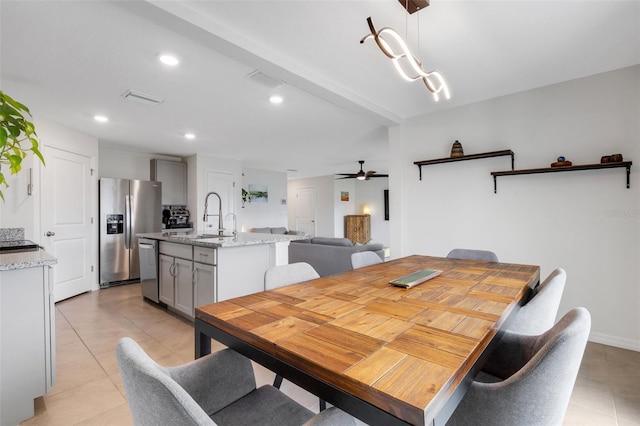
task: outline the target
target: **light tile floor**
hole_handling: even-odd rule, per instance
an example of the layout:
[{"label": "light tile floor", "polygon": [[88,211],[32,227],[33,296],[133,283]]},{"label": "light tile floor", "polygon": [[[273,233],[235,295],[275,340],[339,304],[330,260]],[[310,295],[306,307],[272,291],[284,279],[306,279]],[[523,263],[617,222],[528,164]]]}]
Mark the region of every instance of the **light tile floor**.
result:
[{"label": "light tile floor", "polygon": [[[21,425],[128,425],[132,424],[115,357],[116,342],[123,336],[130,336],[140,344],[150,356],[162,365],[178,365],[194,359],[194,337],[193,324],[141,298],[139,283],[87,293],[56,304],[56,383],[51,392],[35,401],[36,415]],[[625,426],[640,425],[640,353],[589,342],[563,425]],[[317,398],[285,380],[281,389],[300,403],[317,412],[318,406]],[[258,385],[272,383],[274,374],[254,363]],[[222,347],[214,343],[212,350]]]}]

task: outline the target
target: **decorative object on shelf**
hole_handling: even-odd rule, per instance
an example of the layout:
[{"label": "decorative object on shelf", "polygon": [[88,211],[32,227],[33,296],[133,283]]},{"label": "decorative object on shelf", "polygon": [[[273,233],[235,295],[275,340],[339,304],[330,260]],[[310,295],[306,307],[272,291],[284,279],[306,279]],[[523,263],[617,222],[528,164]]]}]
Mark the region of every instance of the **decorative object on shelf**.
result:
[{"label": "decorative object on shelf", "polygon": [[[435,102],[439,101],[439,94],[442,93],[446,99],[450,99],[450,94],[447,85],[440,73],[436,71],[426,72],[423,68],[421,63],[411,52],[407,44],[397,32],[391,28],[385,27],[376,32],[371,17],[367,17],[367,22],[371,33],[360,40],[361,44],[372,37],[380,49],[387,57],[391,59],[397,71],[401,77],[410,82],[418,80],[422,80],[427,88],[433,95]],[[410,14],[427,7],[430,3],[427,1],[415,1],[400,0],[408,14]],[[393,47],[399,48],[399,53],[395,52]],[[404,66],[399,63],[403,61]]]},{"label": "decorative object on shelf", "polygon": [[429,160],[417,161],[413,163],[419,167],[420,180],[422,180],[422,166],[430,165],[453,162],[470,160],[488,158],[503,156],[511,156],[511,169],[514,170],[514,154],[512,150],[507,149],[505,150],[495,151],[483,153],[474,154],[470,154],[465,156],[457,157],[447,157]]},{"label": "decorative object on shelf", "polygon": [[[33,123],[26,118],[31,119],[31,114],[28,108],[24,105],[16,101],[4,92],[0,91],[0,166],[3,164],[8,164],[10,168],[10,174],[13,175],[21,171],[23,159],[27,157],[29,150],[45,165],[45,161],[39,149],[39,144]],[[9,186],[5,177],[0,169],[0,185]],[[31,144],[31,148],[23,148],[21,143],[29,141]],[[0,189],[0,198],[4,200],[3,192]],[[27,191],[31,191],[30,183]]]},{"label": "decorative object on shelf", "polygon": [[602,156],[600,162],[603,163],[615,163],[622,162],[623,158],[622,154],[617,153],[619,154],[614,154],[606,156]]},{"label": "decorative object on shelf", "polygon": [[559,156],[556,162],[550,164],[552,165],[549,166],[554,167],[565,167],[573,165],[571,161],[567,161],[565,157],[563,156]]},{"label": "decorative object on shelf", "polygon": [[452,145],[450,157],[452,158],[456,158],[463,157],[464,155],[463,148],[461,144],[457,139]]},{"label": "decorative object on shelf", "polygon": [[625,162],[615,162],[581,165],[574,165],[562,167],[554,167],[516,170],[498,171],[490,172],[494,179],[494,193],[497,193],[497,177],[502,176],[509,176],[529,174],[535,174],[557,172],[576,171],[600,169],[615,168],[626,168],[626,187],[630,189],[630,170],[632,163],[630,160]]}]

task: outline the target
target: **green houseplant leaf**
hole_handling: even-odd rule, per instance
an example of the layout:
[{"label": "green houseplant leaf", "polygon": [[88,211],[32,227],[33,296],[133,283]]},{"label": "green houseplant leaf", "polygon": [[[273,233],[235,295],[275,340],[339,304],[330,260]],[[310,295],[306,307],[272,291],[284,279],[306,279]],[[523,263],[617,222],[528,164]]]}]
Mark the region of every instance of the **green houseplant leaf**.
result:
[{"label": "green houseplant leaf", "polygon": [[[45,160],[39,148],[40,145],[36,135],[35,127],[31,121],[32,117],[28,108],[2,91],[0,91],[0,187],[9,187],[2,170],[2,165],[8,165],[11,175],[16,174],[21,171],[23,159],[27,157],[29,151],[40,160],[45,165]],[[4,194],[0,189],[0,198],[4,201]]]}]

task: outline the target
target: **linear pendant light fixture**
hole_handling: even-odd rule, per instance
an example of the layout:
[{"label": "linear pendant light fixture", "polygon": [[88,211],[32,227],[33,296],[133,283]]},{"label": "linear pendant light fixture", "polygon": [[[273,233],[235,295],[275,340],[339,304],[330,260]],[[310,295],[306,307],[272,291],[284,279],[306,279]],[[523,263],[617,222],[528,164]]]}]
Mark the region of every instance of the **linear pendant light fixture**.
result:
[{"label": "linear pendant light fixture", "polygon": [[[411,52],[406,43],[396,31],[388,27],[384,27],[380,31],[376,31],[370,16],[367,21],[371,33],[365,36],[360,42],[361,44],[372,38],[384,54],[392,60],[393,64],[400,75],[406,80],[410,82],[421,79],[427,88],[433,95],[435,102],[439,101],[441,92],[446,99],[450,99],[450,94],[447,85],[440,73],[436,71],[426,72],[423,68],[421,63]],[[408,13],[413,13],[428,5],[428,1],[423,2],[404,0],[399,0],[405,7]],[[395,52],[393,46],[398,48],[400,53]],[[421,7],[415,3],[423,3]]]}]

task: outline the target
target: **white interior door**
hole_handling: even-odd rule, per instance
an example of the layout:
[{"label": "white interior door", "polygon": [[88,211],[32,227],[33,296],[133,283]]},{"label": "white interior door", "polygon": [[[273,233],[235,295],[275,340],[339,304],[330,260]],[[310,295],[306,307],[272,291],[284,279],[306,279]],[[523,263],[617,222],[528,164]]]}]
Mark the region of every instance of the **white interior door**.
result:
[{"label": "white interior door", "polygon": [[[205,176],[206,180],[205,185],[206,191],[205,195],[212,191],[220,195],[222,205],[223,227],[229,230],[233,230],[233,218],[224,219],[228,213],[235,213],[235,207],[236,203],[235,196],[235,180],[233,174],[210,171],[206,171]],[[209,197],[207,214],[216,216],[209,216],[206,223],[202,221],[202,217],[198,217],[198,222],[201,226],[197,229],[202,229],[204,233],[215,233],[218,227],[218,199],[213,195]]]},{"label": "white interior door", "polygon": [[91,231],[91,185],[93,181],[91,174],[91,158],[51,147],[45,147],[46,167],[42,167],[42,184],[41,229],[45,236],[42,241],[47,251],[59,260],[53,271],[54,295],[56,302],[91,290],[93,242]]},{"label": "white interior door", "polygon": [[303,188],[299,190],[297,199],[296,218],[296,230],[304,232],[314,238],[316,231],[315,215],[316,211],[316,190],[313,186],[309,188]]}]

